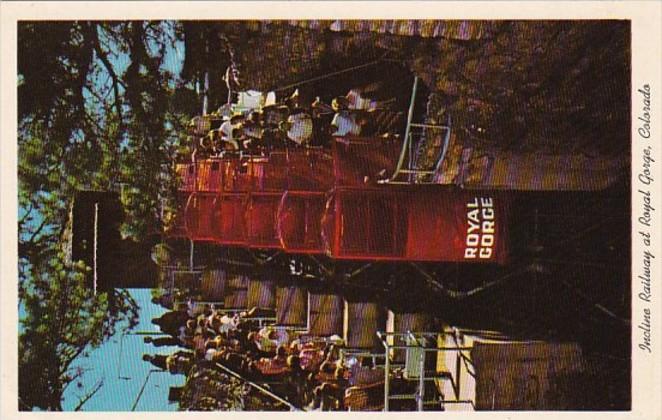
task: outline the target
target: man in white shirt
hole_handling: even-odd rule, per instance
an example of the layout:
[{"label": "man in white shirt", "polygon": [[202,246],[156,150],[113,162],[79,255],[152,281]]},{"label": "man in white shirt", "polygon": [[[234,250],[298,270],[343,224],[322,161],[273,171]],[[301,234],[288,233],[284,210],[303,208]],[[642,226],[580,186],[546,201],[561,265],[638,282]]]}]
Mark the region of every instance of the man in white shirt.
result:
[{"label": "man in white shirt", "polygon": [[332,102],[332,109],[336,112],[331,123],[331,131],[333,136],[344,136],[351,135],[358,136],[361,132],[361,127],[358,123],[354,114],[348,110],[348,102],[346,97],[337,97]]},{"label": "man in white shirt", "polygon": [[356,120],[355,115],[345,109],[336,113],[331,123],[332,129],[333,130],[332,135],[335,136],[344,136],[351,135],[356,136],[360,135],[361,131],[361,127]]},{"label": "man in white shirt", "polygon": [[313,121],[310,115],[302,112],[293,114],[288,117],[287,124],[288,128],[287,133],[288,138],[299,145],[304,145],[309,143],[312,137],[313,131]]}]

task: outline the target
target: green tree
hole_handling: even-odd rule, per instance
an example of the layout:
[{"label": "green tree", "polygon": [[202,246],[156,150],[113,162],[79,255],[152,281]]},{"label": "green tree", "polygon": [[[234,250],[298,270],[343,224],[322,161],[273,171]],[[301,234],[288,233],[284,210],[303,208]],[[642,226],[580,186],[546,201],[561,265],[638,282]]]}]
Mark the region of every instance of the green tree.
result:
[{"label": "green tree", "polygon": [[[108,294],[104,293],[93,296],[92,291],[85,286],[85,279],[91,270],[81,262],[72,265],[66,262],[63,254],[59,253],[47,262],[36,266],[31,271],[30,289],[24,292],[23,301],[26,315],[21,321],[23,332],[19,339],[19,409],[30,410],[36,407],[48,410],[61,410],[63,390],[85,373],[83,369],[72,367],[76,358],[98,345],[107,337],[114,334],[116,325],[123,320],[131,324],[137,321],[136,305],[126,293],[119,301],[120,306],[111,305]],[[88,397],[92,396],[101,386],[97,385],[89,391]],[[80,407],[88,398],[82,398]]]},{"label": "green tree", "polygon": [[[80,262],[68,261],[63,251],[63,239],[72,198],[78,189],[122,190],[124,210],[127,216],[122,230],[126,237],[140,241],[160,228],[158,206],[172,184],[171,161],[183,118],[171,110],[173,93],[177,87],[175,77],[163,68],[164,55],[175,39],[173,22],[110,22],[68,21],[64,22],[21,22],[18,26],[18,91],[19,297],[23,312],[20,331],[19,400],[21,409],[61,410],[63,391],[84,372],[73,368],[75,359],[109,338],[119,324],[132,326],[136,319],[136,304],[124,289],[95,295],[87,288],[85,279],[91,272]],[[81,402],[80,407],[101,387],[101,383],[93,387]]]}]

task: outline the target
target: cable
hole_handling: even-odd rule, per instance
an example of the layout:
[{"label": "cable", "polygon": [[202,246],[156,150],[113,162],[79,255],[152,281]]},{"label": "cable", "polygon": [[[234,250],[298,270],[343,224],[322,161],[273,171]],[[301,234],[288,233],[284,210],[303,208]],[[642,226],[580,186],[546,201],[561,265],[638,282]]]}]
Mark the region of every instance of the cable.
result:
[{"label": "cable", "polygon": [[363,64],[355,66],[345,69],[334,72],[328,73],[324,75],[315,77],[291,84],[274,89],[272,90],[275,92],[286,90],[306,84],[316,81],[322,80],[326,78],[353,71],[358,69],[367,67],[371,66],[380,62],[385,58],[386,54],[383,55],[383,56],[376,60]]},{"label": "cable", "polygon": [[166,372],[166,371],[158,369],[151,369],[148,373],[138,394],[136,399],[133,404],[130,411],[135,411],[136,408],[141,398],[148,381],[152,373],[159,372]]}]

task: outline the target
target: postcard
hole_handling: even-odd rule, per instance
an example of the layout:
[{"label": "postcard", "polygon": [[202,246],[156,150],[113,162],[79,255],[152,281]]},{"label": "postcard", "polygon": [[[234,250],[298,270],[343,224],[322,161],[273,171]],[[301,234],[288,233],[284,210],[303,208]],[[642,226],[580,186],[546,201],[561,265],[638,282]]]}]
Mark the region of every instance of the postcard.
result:
[{"label": "postcard", "polygon": [[587,417],[662,419],[660,356],[660,238],[661,4],[650,2],[2,2],[2,240],[2,418],[33,418],[36,412],[64,412],[65,417],[135,418],[231,415],[250,418],[257,414],[388,412],[469,417],[488,411],[490,418]]}]

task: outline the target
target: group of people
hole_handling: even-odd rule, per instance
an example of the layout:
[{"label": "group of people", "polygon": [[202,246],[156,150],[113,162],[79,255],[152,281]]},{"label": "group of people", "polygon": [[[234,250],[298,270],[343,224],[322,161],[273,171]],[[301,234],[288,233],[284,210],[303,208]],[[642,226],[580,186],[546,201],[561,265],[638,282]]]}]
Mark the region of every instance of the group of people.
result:
[{"label": "group of people", "polygon": [[[351,394],[352,387],[357,388],[367,383],[383,384],[384,371],[371,366],[371,360],[343,357],[341,352],[342,340],[337,336],[324,338],[312,337],[274,326],[260,326],[254,317],[264,314],[256,308],[243,312],[230,314],[206,305],[201,309],[189,303],[154,320],[153,323],[159,326],[164,335],[156,338],[146,336],[144,341],[155,346],[176,345],[185,348],[170,354],[144,355],[143,359],[159,368],[175,374],[186,374],[194,364],[213,366],[218,363],[240,374],[247,379],[260,383],[267,383],[296,406],[320,410],[342,410],[350,408],[346,406],[347,394]],[[383,396],[383,386],[376,386],[377,392]]]},{"label": "group of people", "polygon": [[358,90],[351,90],[347,95],[334,98],[329,105],[317,97],[310,105],[303,102],[297,89],[292,95],[281,101],[242,110],[238,112],[229,104],[222,106],[219,110],[208,115],[194,117],[189,123],[187,143],[192,150],[191,155],[193,160],[207,156],[219,156],[229,152],[246,152],[250,154],[260,154],[275,149],[287,147],[326,146],[333,136],[380,136],[387,137],[393,134],[391,129],[393,124],[388,124],[386,120],[392,116],[384,117],[383,110],[387,109],[392,100],[386,101],[376,101],[363,97]]}]

